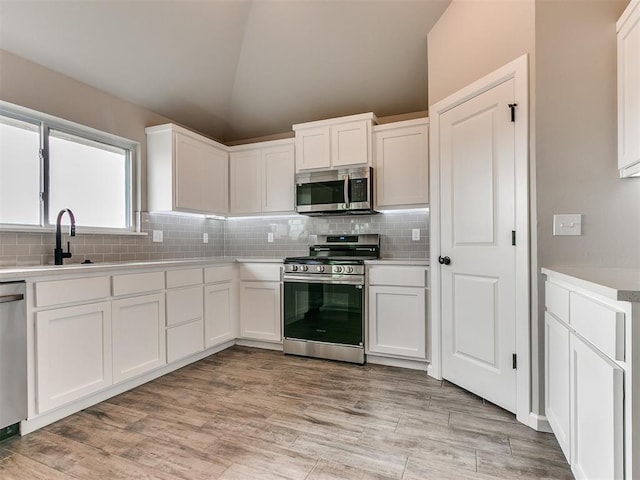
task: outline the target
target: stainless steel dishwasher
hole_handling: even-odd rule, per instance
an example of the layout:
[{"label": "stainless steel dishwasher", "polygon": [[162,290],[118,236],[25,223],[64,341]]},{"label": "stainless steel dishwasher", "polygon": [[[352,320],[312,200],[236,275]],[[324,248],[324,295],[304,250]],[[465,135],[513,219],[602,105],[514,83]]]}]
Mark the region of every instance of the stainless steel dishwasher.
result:
[{"label": "stainless steel dishwasher", "polygon": [[26,290],[25,282],[9,282],[0,284],[0,440],[14,435],[19,432],[19,422],[27,417],[27,353],[25,295]]}]

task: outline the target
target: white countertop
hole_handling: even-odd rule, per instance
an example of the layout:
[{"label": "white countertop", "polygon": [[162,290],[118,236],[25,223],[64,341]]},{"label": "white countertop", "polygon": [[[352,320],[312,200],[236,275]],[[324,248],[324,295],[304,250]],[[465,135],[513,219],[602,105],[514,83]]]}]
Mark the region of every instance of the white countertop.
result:
[{"label": "white countertop", "polygon": [[587,289],[611,299],[621,301],[640,302],[640,269],[624,268],[615,268],[572,266],[554,266],[546,268],[542,268],[542,273],[550,277],[565,281],[579,287]]},{"label": "white countertop", "polygon": [[133,269],[160,267],[203,266],[236,262],[236,258],[232,257],[197,257],[199,258],[154,260],[146,261],[137,261],[104,263],[52,265],[38,265],[32,266],[0,268],[0,281],[8,281],[23,280],[33,277],[60,274],[75,274],[88,272],[93,273],[98,272],[115,270],[119,271]]}]

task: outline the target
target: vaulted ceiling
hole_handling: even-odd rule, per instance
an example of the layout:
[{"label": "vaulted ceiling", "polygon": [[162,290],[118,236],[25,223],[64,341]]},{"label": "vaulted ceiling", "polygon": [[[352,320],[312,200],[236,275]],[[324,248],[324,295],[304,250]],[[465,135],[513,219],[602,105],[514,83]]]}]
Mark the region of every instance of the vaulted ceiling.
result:
[{"label": "vaulted ceiling", "polygon": [[427,34],[451,0],[37,0],[0,0],[0,48],[170,118],[177,122],[223,141],[230,141],[291,131],[291,124],[343,115],[372,111],[381,117],[427,109]]}]

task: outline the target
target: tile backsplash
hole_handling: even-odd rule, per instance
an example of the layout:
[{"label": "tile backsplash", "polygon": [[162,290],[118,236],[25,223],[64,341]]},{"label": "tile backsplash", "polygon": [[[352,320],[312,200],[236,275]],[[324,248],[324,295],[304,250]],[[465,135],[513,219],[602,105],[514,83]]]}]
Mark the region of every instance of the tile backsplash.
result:
[{"label": "tile backsplash", "polygon": [[[149,235],[123,235],[79,234],[71,238],[63,234],[63,246],[69,239],[73,256],[64,263],[80,263],[88,258],[95,263],[108,262],[225,256],[244,257],[281,257],[307,254],[309,244],[313,242],[314,235],[337,233],[379,233],[381,237],[381,256],[388,258],[427,258],[429,249],[429,211],[407,212],[357,216],[307,217],[303,216],[271,217],[221,220],[168,214],[145,213],[141,214],[142,232]],[[52,264],[55,236],[54,232],[40,233],[21,233],[0,231],[0,267]],[[163,243],[157,243],[152,241],[152,230],[163,230]],[[420,241],[411,241],[412,229],[420,229]],[[203,243],[203,233],[208,233],[209,243]],[[269,232],[273,234],[273,242],[267,242]]]},{"label": "tile backsplash", "polygon": [[[388,258],[427,258],[429,247],[429,212],[402,212],[402,213],[348,216],[310,217],[302,216],[242,219],[238,218],[228,220],[225,225],[225,255],[237,257],[281,257],[308,254],[308,246],[313,243],[313,235],[345,233],[355,234],[362,233],[380,233],[381,256]],[[411,241],[412,229],[420,229],[420,241]],[[273,243],[267,242],[268,233],[273,233]]]}]

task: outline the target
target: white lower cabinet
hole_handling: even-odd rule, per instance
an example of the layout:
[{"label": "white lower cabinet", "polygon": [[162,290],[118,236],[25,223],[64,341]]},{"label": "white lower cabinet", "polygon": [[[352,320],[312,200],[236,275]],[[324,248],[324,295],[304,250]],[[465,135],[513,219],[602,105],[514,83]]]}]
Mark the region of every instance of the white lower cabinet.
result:
[{"label": "white lower cabinet", "polygon": [[240,282],[240,336],[246,339],[278,342],[282,342],[281,315],[281,286],[279,282]]},{"label": "white lower cabinet", "polygon": [[623,408],[623,370],[604,355],[572,333],[570,337],[570,379],[572,424],[571,447],[571,463],[574,473],[578,479],[624,479],[623,459],[624,445]]},{"label": "white lower cabinet", "polygon": [[112,301],[113,363],[113,382],[119,382],[146,372],[166,364],[165,319],[165,297],[163,293],[159,293]]},{"label": "white lower cabinet", "polygon": [[425,334],[426,316],[425,289],[417,287],[379,286],[369,286],[369,352],[424,359],[425,353],[426,338]]},{"label": "white lower cabinet", "polygon": [[546,380],[545,397],[545,408],[547,419],[566,458],[570,459],[570,368],[569,361],[570,355],[569,328],[549,313],[545,313],[545,376]]},{"label": "white lower cabinet", "polygon": [[236,338],[236,324],[234,320],[233,295],[233,283],[222,283],[224,284],[205,285],[204,292],[205,348],[213,347],[222,343]]},{"label": "white lower cabinet", "polygon": [[634,330],[638,315],[633,304],[603,295],[603,289],[592,291],[585,288],[586,282],[543,269],[548,278],[545,287],[545,412],[551,427],[577,479],[627,479],[638,478],[633,467],[639,457],[633,425],[638,423],[634,400],[634,347],[638,339]]},{"label": "white lower cabinet", "polygon": [[101,302],[38,312],[35,317],[36,362],[37,376],[37,412],[41,413],[81,398],[111,385],[112,381],[111,318],[111,302]]},{"label": "white lower cabinet", "polygon": [[203,350],[204,346],[203,290],[202,285],[166,291],[167,361],[170,363]]},{"label": "white lower cabinet", "polygon": [[426,361],[426,338],[428,290],[426,281],[427,267],[395,265],[371,265],[368,270],[369,285],[368,290],[368,337],[366,353],[370,355],[382,355]]}]

